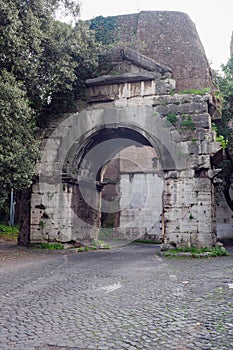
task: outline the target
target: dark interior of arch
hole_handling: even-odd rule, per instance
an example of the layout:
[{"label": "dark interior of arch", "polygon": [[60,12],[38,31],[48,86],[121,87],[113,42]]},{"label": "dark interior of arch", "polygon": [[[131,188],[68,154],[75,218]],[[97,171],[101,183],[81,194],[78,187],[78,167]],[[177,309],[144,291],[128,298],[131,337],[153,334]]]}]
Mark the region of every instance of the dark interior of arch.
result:
[{"label": "dark interior of arch", "polygon": [[[95,132],[82,143],[77,150],[76,153],[72,150],[73,157],[70,169],[78,170],[74,173],[74,177],[72,178],[67,177],[62,180],[65,182],[70,182],[74,184],[75,188],[71,206],[75,213],[84,221],[90,224],[92,224],[99,215],[100,212],[102,216],[104,212],[101,207],[100,211],[95,209],[90,207],[83,197],[79,189],[80,186],[87,186],[92,193],[102,191],[103,187],[105,184],[101,182],[101,173],[104,166],[117,155],[117,153],[126,148],[132,146],[140,147],[147,146],[154,148],[160,161],[160,149],[159,145],[155,148],[154,144],[138,131],[125,127],[111,128],[105,127]],[[90,153],[100,145],[104,145],[100,152],[93,157],[88,158]],[[79,170],[84,170],[83,173],[87,174],[87,178],[76,176],[76,174],[80,174]],[[105,143],[108,146],[105,148]],[[115,214],[116,216],[121,212]]]},{"label": "dark interior of arch", "polygon": [[[118,152],[127,147],[134,146],[138,147],[147,146],[153,147],[156,151],[159,156],[163,170],[175,169],[174,161],[169,152],[163,144],[158,140],[152,144],[147,137],[143,135],[138,131],[131,129],[127,127],[119,127],[115,128],[111,127],[105,127],[95,132],[83,142],[83,143],[75,153],[75,154],[69,165],[70,170],[75,170],[74,173],[77,173],[80,167],[84,166],[83,160],[87,157],[88,153],[92,151],[95,147],[108,141],[114,141],[112,142],[108,142],[106,147],[103,152],[97,153],[95,161],[97,161],[97,157],[99,163],[103,165],[115,156]],[[99,181],[101,168],[100,166],[96,181]],[[85,166],[88,167],[88,165],[86,162]],[[89,164],[89,165],[91,169],[91,164]],[[67,166],[65,164],[64,168]]]}]

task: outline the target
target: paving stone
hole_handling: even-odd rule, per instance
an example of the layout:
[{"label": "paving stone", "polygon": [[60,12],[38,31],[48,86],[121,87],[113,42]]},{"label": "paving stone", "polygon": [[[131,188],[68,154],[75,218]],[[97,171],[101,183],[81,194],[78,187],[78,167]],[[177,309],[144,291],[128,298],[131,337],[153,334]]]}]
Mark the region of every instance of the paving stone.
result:
[{"label": "paving stone", "polygon": [[[232,290],[225,287],[225,282],[232,280],[233,257],[203,260],[199,259],[171,259],[156,257],[154,246],[133,244],[122,248],[90,254],[67,254],[66,265],[63,258],[58,253],[50,262],[41,260],[34,263],[0,271],[0,293],[8,297],[0,299],[3,323],[0,341],[0,348],[6,350],[23,350],[44,349],[41,344],[49,344],[58,347],[87,350],[105,349],[114,350],[130,349],[157,350],[175,349],[185,343],[186,349],[231,350],[233,346]],[[185,290],[185,297],[179,299],[174,292],[176,284],[180,285],[183,281],[189,281],[189,285],[182,285]],[[101,287],[115,284],[124,280],[120,289],[105,293],[101,292]],[[176,275],[176,281],[166,276]],[[53,274],[48,273],[52,270]]]}]

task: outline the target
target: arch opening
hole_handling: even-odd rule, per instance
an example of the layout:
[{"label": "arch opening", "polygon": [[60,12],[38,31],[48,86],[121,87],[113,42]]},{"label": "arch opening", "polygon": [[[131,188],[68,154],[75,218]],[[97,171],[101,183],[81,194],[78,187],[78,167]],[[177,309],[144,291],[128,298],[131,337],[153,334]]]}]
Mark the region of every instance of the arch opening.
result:
[{"label": "arch opening", "polygon": [[146,239],[162,241],[161,219],[162,217],[164,180],[159,147],[154,147],[146,137],[137,131],[126,127],[104,128],[92,134],[79,148],[74,155],[72,160],[64,170],[64,183],[69,182],[73,188],[71,207],[77,217],[88,226],[95,228],[97,238],[107,240],[121,240],[132,241],[136,239]]}]

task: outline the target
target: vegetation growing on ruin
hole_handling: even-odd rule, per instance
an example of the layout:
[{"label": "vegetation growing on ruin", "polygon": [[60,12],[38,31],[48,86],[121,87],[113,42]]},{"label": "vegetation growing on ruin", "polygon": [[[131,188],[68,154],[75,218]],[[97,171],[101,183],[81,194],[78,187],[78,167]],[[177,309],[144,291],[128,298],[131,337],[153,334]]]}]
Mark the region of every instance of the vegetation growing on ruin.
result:
[{"label": "vegetation growing on ruin", "polygon": [[46,243],[38,243],[33,245],[34,247],[34,248],[46,250],[61,250],[65,247],[63,247],[63,244],[59,243],[50,243],[44,242]]},{"label": "vegetation growing on ruin", "polygon": [[181,94],[185,94],[200,95],[202,96],[208,93],[210,93],[210,88],[204,88],[199,90],[197,89],[186,89],[177,93]]},{"label": "vegetation growing on ruin", "polygon": [[177,124],[178,119],[176,114],[174,113],[170,113],[167,115],[167,119],[170,124],[174,126],[178,125]]},{"label": "vegetation growing on ruin", "polygon": [[185,258],[183,257],[202,258],[214,257],[225,256],[229,256],[229,254],[224,248],[220,246],[210,248],[206,247],[201,248],[191,247],[176,248],[172,249],[171,249],[165,252],[164,251],[164,256],[171,257],[180,257]]},{"label": "vegetation growing on ruin", "polygon": [[[190,130],[193,131],[197,128],[196,127],[194,123],[190,114],[186,115],[186,114],[181,115],[182,121],[179,123],[181,130],[186,130],[186,131]],[[170,113],[167,115],[167,119],[168,123],[175,127],[179,126],[178,125],[179,117],[174,113]]]},{"label": "vegetation growing on ruin", "polygon": [[194,131],[196,128],[196,127],[192,119],[191,115],[187,115],[183,114],[182,117],[183,120],[180,125],[181,127],[182,128],[188,130]]},{"label": "vegetation growing on ruin", "polygon": [[95,31],[95,35],[96,41],[101,43],[105,45],[109,45],[113,43],[115,41],[114,34],[117,24],[116,17],[114,16],[105,17],[101,16],[98,16],[90,21],[90,29]]}]

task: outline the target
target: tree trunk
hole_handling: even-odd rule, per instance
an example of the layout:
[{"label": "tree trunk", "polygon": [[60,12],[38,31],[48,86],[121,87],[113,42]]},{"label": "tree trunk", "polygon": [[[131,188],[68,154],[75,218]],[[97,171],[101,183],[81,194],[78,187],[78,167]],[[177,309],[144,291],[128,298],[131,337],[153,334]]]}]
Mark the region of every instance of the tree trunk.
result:
[{"label": "tree trunk", "polygon": [[31,188],[28,188],[21,191],[21,192],[17,194],[16,206],[17,220],[20,224],[20,228],[18,236],[18,245],[29,247],[30,243],[30,213],[31,193]]}]

